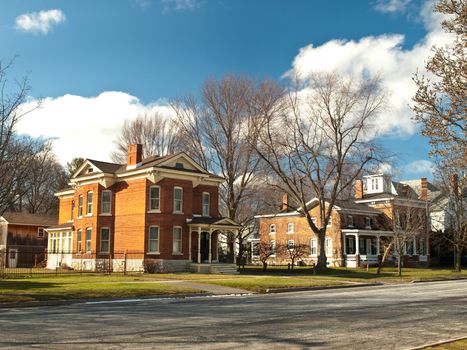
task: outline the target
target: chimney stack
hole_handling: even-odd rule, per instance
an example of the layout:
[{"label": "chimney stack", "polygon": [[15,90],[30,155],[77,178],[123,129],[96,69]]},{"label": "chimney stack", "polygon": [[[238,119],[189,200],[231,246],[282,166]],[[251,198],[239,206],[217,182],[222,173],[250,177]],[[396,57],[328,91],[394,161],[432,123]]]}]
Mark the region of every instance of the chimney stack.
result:
[{"label": "chimney stack", "polygon": [[288,193],[284,193],[282,198],[281,211],[288,211],[289,207],[289,197]]},{"label": "chimney stack", "polygon": [[458,183],[458,178],[457,174],[453,174],[451,175],[450,176],[450,180],[451,190],[455,197],[456,195],[456,198],[459,194]]},{"label": "chimney stack", "polygon": [[426,201],[428,198],[427,177],[422,177],[421,180],[421,186],[420,199]]},{"label": "chimney stack", "polygon": [[128,146],[127,163],[127,167],[134,167],[139,163],[141,162],[142,158],[142,144],[129,144]]},{"label": "chimney stack", "polygon": [[356,180],[355,185],[355,199],[362,199],[363,197],[363,184],[362,180]]}]

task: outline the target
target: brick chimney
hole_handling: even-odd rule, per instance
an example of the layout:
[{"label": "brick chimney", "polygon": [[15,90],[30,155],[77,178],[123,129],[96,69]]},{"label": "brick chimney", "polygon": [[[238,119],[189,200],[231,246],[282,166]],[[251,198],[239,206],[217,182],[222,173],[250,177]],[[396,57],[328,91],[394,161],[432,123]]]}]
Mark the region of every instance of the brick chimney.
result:
[{"label": "brick chimney", "polygon": [[134,167],[139,163],[141,162],[142,158],[142,144],[129,144],[128,146],[127,163],[127,167]]},{"label": "brick chimney", "polygon": [[426,201],[428,198],[427,177],[422,177],[421,180],[421,186],[420,199]]},{"label": "brick chimney", "polygon": [[450,184],[452,193],[457,197],[459,195],[458,182],[458,178],[457,174],[453,174],[451,175],[450,176]]},{"label": "brick chimney", "polygon": [[289,207],[289,197],[288,193],[284,193],[282,198],[281,211],[288,211]]},{"label": "brick chimney", "polygon": [[362,180],[356,180],[355,185],[355,199],[362,199],[363,197],[363,184]]}]

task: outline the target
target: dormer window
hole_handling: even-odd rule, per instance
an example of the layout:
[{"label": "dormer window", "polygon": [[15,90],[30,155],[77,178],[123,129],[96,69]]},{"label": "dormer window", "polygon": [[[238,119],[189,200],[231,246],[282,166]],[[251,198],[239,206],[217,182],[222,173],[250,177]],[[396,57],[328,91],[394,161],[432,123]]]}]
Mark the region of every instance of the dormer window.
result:
[{"label": "dormer window", "polygon": [[372,218],[368,217],[365,217],[365,228],[370,229],[371,229],[373,225]]},{"label": "dormer window", "polygon": [[348,215],[347,218],[347,225],[349,228],[353,228],[354,226],[354,219],[352,215]]},{"label": "dormer window", "polygon": [[180,169],[184,169],[184,164],[179,162],[176,162],[175,164],[175,168]]}]

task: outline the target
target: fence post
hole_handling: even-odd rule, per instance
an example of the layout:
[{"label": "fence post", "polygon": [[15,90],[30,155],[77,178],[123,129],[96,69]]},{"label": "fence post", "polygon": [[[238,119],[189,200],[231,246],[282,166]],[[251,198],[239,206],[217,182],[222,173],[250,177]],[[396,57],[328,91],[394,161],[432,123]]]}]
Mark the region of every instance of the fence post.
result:
[{"label": "fence post", "polygon": [[124,275],[128,274],[127,273],[127,250],[125,250],[124,255]]},{"label": "fence post", "polygon": [[111,275],[111,255],[109,252],[108,257],[108,274]]}]

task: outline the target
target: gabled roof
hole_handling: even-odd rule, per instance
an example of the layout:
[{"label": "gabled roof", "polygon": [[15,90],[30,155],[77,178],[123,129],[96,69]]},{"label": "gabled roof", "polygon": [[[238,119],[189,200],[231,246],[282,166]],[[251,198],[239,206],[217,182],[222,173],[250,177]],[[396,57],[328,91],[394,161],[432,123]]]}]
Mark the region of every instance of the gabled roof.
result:
[{"label": "gabled roof", "polygon": [[200,224],[202,225],[206,225],[227,226],[239,226],[237,223],[229,218],[225,217],[206,217],[196,216],[192,218],[187,220],[187,224],[192,225]]},{"label": "gabled roof", "polygon": [[58,221],[58,216],[54,215],[40,214],[33,214],[21,212],[5,212],[2,216],[4,220],[5,220],[10,224],[24,225],[35,226],[47,226],[56,225]]}]

